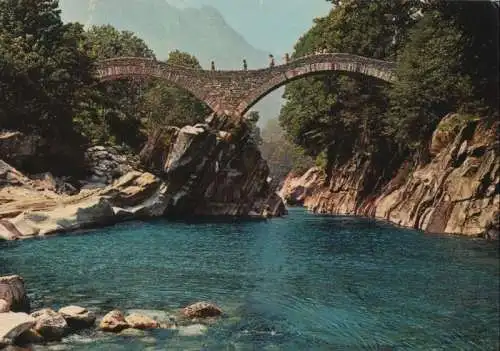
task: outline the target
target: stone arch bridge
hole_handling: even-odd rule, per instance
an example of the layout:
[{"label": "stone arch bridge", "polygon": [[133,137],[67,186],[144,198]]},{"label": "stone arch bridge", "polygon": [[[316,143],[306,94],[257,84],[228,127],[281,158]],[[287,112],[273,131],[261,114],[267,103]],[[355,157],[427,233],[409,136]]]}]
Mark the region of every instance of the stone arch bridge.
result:
[{"label": "stone arch bridge", "polygon": [[98,63],[96,69],[96,77],[102,81],[131,78],[135,77],[142,78],[153,77],[163,79],[189,91],[195,96],[206,103],[217,115],[225,115],[241,117],[255,104],[268,93],[289,82],[299,78],[321,73],[337,71],[358,73],[377,78],[389,82],[394,81],[394,71],[395,63],[343,53],[327,53],[306,56],[290,61],[289,63],[263,69],[234,71],[201,70],[168,64],[151,59],[134,57],[124,57],[105,60]]}]

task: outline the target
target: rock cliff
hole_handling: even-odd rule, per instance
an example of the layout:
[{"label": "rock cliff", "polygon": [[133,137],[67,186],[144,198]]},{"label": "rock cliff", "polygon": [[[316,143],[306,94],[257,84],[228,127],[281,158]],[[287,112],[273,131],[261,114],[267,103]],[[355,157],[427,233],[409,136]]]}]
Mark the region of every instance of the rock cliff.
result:
[{"label": "rock cliff", "polygon": [[500,199],[500,173],[497,131],[498,123],[492,126],[478,121],[464,121],[463,116],[452,114],[447,116],[441,121],[433,135],[429,149],[431,160],[426,165],[416,165],[410,161],[404,162],[395,168],[390,164],[388,156],[385,164],[377,163],[365,156],[355,156],[345,164],[334,167],[325,176],[322,170],[315,168],[300,177],[289,175],[281,191],[283,197],[289,202],[299,202],[312,211],[319,213],[359,215],[388,220],[399,225],[423,230],[427,232],[457,234],[498,238],[498,227]]},{"label": "rock cliff", "polygon": [[186,126],[178,131],[161,168],[152,170],[155,174],[147,172],[131,171],[104,188],[82,189],[77,195],[59,194],[50,188],[40,188],[39,182],[25,176],[4,162],[0,160],[0,238],[9,240],[108,224],[123,220],[163,216],[206,215],[248,216],[262,218],[281,215],[287,212],[282,201],[268,181],[269,170],[258,149],[243,126],[233,129],[233,133],[217,129],[205,123],[194,126]]}]

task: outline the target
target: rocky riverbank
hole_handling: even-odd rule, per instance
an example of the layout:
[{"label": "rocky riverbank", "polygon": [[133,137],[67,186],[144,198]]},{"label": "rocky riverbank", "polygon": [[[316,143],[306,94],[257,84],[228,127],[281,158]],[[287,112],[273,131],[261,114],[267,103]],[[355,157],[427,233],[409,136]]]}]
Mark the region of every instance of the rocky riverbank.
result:
[{"label": "rocky riverbank", "polygon": [[0,349],[12,345],[25,347],[35,344],[45,344],[60,341],[67,336],[84,331],[91,335],[99,333],[115,333],[121,336],[134,337],[144,337],[143,331],[154,329],[169,329],[181,336],[197,336],[205,334],[209,327],[217,322],[225,313],[215,304],[203,301],[194,303],[179,310],[168,311],[140,310],[132,310],[125,314],[119,310],[113,310],[103,315],[79,306],[68,306],[60,308],[56,311],[51,308],[44,308],[31,312],[28,299],[23,280],[19,275],[12,276],[0,277]]},{"label": "rocky riverbank", "polygon": [[256,145],[244,129],[229,131],[219,129],[207,123],[184,127],[177,131],[173,142],[160,159],[162,163],[149,171],[137,170],[137,162],[129,162],[121,156],[104,148],[95,147],[86,154],[90,166],[89,177],[80,183],[83,187],[69,191],[61,191],[55,180],[49,177],[43,181],[25,176],[5,162],[0,161],[0,238],[11,240],[104,225],[125,220],[167,216],[186,216],[199,215],[234,216],[264,218],[283,215],[287,210],[269,181],[269,170]]},{"label": "rocky riverbank", "polygon": [[[289,174],[280,193],[287,202],[293,204],[302,204],[311,211],[326,214],[342,214],[367,216],[387,220],[402,226],[419,229],[429,232],[467,235],[498,239],[500,196],[500,157],[497,132],[498,124],[492,126],[476,121],[464,122],[460,115],[452,114],[443,119],[434,133],[429,145],[430,160],[425,164],[416,164],[409,161],[404,162],[394,169],[388,156],[385,165],[374,165],[371,159],[361,155],[357,155],[343,165],[336,165],[326,172],[318,168],[311,169],[302,175]],[[387,172],[393,172],[392,176],[387,177]]]}]

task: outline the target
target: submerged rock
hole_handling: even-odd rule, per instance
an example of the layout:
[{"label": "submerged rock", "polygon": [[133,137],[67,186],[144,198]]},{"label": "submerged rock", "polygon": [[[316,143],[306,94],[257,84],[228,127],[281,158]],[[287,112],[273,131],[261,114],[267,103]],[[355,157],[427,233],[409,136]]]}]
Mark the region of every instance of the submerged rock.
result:
[{"label": "submerged rock", "polygon": [[135,337],[142,337],[145,335],[145,331],[141,329],[127,328],[129,329],[124,329],[121,331],[119,333],[120,336]]},{"label": "submerged rock", "polygon": [[69,306],[61,308],[58,312],[64,317],[70,328],[76,330],[81,329],[88,328],[94,325],[96,319],[96,315],[92,312],[82,307],[76,306]]},{"label": "submerged rock", "polygon": [[149,317],[144,315],[134,313],[129,315],[124,319],[131,328],[140,329],[153,329],[158,328],[160,327],[160,323]]},{"label": "submerged rock", "polygon": [[223,312],[221,308],[214,304],[207,302],[201,301],[203,302],[198,302],[185,307],[182,311],[183,316],[189,318],[203,318],[216,317],[222,315]]},{"label": "submerged rock", "polygon": [[179,328],[178,333],[181,336],[199,336],[204,335],[207,331],[208,330],[207,326],[206,326],[202,324],[195,324],[193,325],[183,326]]},{"label": "submerged rock", "polygon": [[100,323],[100,329],[104,331],[114,332],[116,333],[121,331],[130,327],[126,321],[124,316],[122,312],[118,310],[113,310],[104,316]]},{"label": "submerged rock", "polygon": [[59,341],[66,335],[69,330],[68,324],[61,314],[56,312],[49,308],[46,308],[35,312],[34,311],[31,315],[36,321],[35,325],[33,329],[43,337],[47,341]]}]

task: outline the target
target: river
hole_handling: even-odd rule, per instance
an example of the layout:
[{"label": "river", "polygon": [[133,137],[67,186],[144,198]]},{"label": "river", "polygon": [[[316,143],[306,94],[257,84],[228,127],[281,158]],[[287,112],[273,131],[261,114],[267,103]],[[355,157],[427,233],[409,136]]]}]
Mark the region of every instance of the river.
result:
[{"label": "river", "polygon": [[[132,222],[101,229],[47,238],[13,242],[0,242],[0,275],[15,273],[25,278],[33,308],[48,307],[58,308],[70,304],[82,305],[103,314],[114,308],[122,309],[172,310],[200,300],[214,301],[226,311],[227,316],[209,329],[205,336],[186,337],[169,330],[153,330],[138,338],[88,332],[63,339],[69,350],[200,350],[204,344],[208,351],[217,350],[494,350],[498,349],[499,273],[498,245],[479,240],[460,237],[428,235],[368,219],[313,215],[294,207],[286,218],[265,221],[217,220]],[[52,346],[39,346],[39,350],[50,350]]]}]

